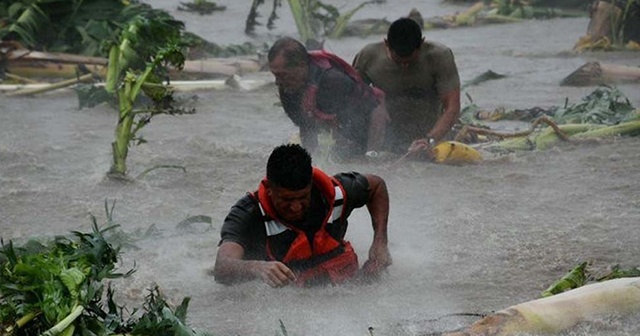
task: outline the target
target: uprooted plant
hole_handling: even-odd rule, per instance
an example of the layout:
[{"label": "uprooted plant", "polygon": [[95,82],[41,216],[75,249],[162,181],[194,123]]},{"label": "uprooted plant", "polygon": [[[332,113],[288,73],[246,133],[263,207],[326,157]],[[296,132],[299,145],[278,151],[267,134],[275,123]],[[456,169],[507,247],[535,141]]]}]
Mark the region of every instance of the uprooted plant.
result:
[{"label": "uprooted plant", "polygon": [[[176,26],[174,21],[158,18],[135,17],[122,33],[119,43],[111,45],[109,56],[109,63],[105,87],[106,91],[117,96],[119,115],[115,135],[116,139],[112,144],[113,162],[108,176],[117,177],[125,177],[127,170],[126,162],[130,143],[142,144],[146,141],[137,133],[150,122],[152,117],[161,114],[168,114],[172,115],[194,113],[195,109],[186,109],[177,107],[170,86],[163,84],[162,78],[166,75],[166,70],[170,66],[180,70],[183,66],[186,59],[179,43],[180,27]],[[150,99],[152,103],[138,109],[141,94]],[[141,71],[138,65],[142,61],[146,61],[145,67]],[[155,40],[146,38],[154,35]]]}]

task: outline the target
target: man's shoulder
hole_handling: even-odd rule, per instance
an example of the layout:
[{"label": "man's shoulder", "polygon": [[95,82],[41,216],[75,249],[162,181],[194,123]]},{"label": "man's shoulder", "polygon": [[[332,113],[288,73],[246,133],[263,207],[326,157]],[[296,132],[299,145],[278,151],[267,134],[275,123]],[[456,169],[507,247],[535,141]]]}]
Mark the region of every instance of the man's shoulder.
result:
[{"label": "man's shoulder", "polygon": [[250,221],[254,219],[255,215],[259,212],[258,203],[254,196],[248,193],[239,199],[232,207],[229,213],[230,216],[235,218],[241,221]]},{"label": "man's shoulder", "polygon": [[348,172],[342,172],[334,175],[333,177],[344,187],[363,186],[368,187],[368,183],[367,179],[365,175],[361,173],[353,171]]},{"label": "man's shoulder", "polygon": [[385,46],[383,41],[378,42],[370,43],[364,46],[361,50],[361,52],[377,52],[381,50],[385,50]]},{"label": "man's shoulder", "polygon": [[446,55],[450,54],[451,50],[448,46],[442,43],[434,41],[428,41],[428,40],[423,42],[422,51],[424,53],[428,55],[434,55],[438,56],[442,55]]},{"label": "man's shoulder", "polygon": [[370,43],[364,46],[358,53],[358,57],[366,59],[367,58],[374,58],[378,56],[382,53],[384,55],[386,55],[386,51],[385,47],[384,42],[377,42],[375,43]]}]

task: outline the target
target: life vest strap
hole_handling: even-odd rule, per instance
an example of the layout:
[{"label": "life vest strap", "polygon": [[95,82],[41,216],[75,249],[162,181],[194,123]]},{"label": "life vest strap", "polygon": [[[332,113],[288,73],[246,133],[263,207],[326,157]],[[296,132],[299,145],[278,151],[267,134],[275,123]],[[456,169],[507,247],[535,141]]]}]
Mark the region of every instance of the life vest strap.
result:
[{"label": "life vest strap", "polygon": [[316,267],[321,264],[331,259],[332,259],[345,252],[345,248],[344,245],[340,245],[340,246],[324,254],[312,257],[308,259],[299,260],[295,260],[285,263],[288,267],[295,271],[300,272]]}]

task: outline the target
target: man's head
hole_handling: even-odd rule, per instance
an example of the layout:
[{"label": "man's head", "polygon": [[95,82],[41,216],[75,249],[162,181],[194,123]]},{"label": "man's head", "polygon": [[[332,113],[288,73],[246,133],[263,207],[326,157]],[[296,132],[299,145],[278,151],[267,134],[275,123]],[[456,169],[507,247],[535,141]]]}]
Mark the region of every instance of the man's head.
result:
[{"label": "man's head", "polygon": [[304,45],[295,39],[289,37],[285,37],[276,41],[270,49],[268,55],[269,68],[276,78],[276,85],[284,90],[294,92],[302,89],[307,80],[308,75],[309,55]]},{"label": "man's head", "polygon": [[309,206],[311,197],[312,177],[312,170],[311,157],[307,151],[299,145],[295,144],[287,144],[275,148],[272,152],[267,163],[267,193],[278,215],[284,220],[290,222],[294,222],[303,219]]},{"label": "man's head", "polygon": [[421,27],[415,20],[408,18],[400,18],[392,23],[388,30],[385,42],[389,58],[401,66],[406,67],[418,57],[419,49],[424,40]]}]

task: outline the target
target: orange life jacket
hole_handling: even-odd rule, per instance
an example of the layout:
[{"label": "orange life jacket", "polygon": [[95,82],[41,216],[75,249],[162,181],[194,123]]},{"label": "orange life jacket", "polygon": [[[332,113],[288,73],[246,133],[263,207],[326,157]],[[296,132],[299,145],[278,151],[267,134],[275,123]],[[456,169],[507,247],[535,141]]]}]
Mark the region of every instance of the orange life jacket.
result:
[{"label": "orange life jacket", "polygon": [[[332,68],[337,68],[341,70],[354,80],[359,87],[359,92],[366,90],[373,90],[373,94],[379,104],[384,102],[384,92],[380,89],[375,87],[371,87],[364,82],[358,72],[350,65],[339,57],[323,50],[309,51],[310,63],[324,70],[328,70]],[[302,100],[302,106],[303,110],[309,117],[321,120],[335,126],[336,120],[335,114],[329,114],[323,111],[318,108],[316,100],[318,88],[318,78],[309,78],[309,83]]]},{"label": "orange life jacket", "polygon": [[303,286],[313,279],[326,276],[332,283],[337,284],[353,277],[358,269],[358,259],[350,243],[341,239],[339,240],[331,236],[326,229],[328,224],[343,220],[345,195],[342,185],[334,178],[329,176],[315,167],[312,174],[312,181],[330,205],[322,224],[313,237],[313,244],[311,244],[305,232],[280,220],[277,215],[268,197],[265,185],[266,180],[263,180],[254,196],[258,199],[260,208],[263,216],[267,235],[266,251],[267,257],[271,260],[276,260],[269,243],[271,237],[288,230],[294,231],[297,235],[289,247],[282,261],[296,273],[298,279],[297,284]]}]

